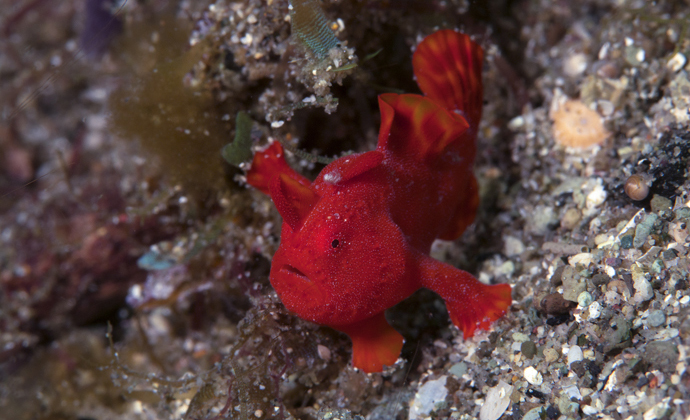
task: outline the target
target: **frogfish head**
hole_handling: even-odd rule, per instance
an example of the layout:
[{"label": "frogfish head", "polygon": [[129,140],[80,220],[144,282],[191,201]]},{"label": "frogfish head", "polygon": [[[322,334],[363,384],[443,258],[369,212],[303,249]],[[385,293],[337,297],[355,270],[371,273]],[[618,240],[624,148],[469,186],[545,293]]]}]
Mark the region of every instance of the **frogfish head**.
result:
[{"label": "frogfish head", "polygon": [[[312,186],[308,187],[279,177],[271,186],[271,195],[284,220],[279,248],[273,258],[270,280],[286,307],[301,317],[319,323],[333,326],[349,324],[372,316],[399,302],[415,290],[406,276],[407,242],[396,224],[391,221],[374,177],[360,176],[352,179],[347,183],[320,188]],[[328,166],[323,172],[330,174]]]}]

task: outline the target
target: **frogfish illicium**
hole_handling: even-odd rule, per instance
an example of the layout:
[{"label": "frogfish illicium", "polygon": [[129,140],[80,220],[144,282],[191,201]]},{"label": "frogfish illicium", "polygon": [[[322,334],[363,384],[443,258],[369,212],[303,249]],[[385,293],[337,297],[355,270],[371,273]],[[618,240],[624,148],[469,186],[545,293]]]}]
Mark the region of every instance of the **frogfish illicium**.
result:
[{"label": "frogfish illicium", "polygon": [[503,315],[511,303],[511,288],[508,284],[484,285],[468,273],[428,256],[434,239],[455,240],[472,223],[479,201],[477,183],[473,173],[477,131],[483,104],[481,73],[483,50],[466,35],[450,30],[441,30],[427,37],[418,46],[413,56],[413,69],[419,86],[424,94],[383,94],[379,96],[381,126],[376,150],[342,157],[327,165],[313,182],[294,171],[285,161],[282,146],[277,142],[255,155],[246,182],[270,196],[283,219],[280,244],[272,262],[270,281],[286,307],[301,318],[345,332],[353,340],[352,365],[366,372],[376,372],[396,362],[403,344],[403,337],[387,323],[383,313],[421,288],[431,289],[443,298],[452,321],[469,338],[477,328],[487,329],[491,322]]}]

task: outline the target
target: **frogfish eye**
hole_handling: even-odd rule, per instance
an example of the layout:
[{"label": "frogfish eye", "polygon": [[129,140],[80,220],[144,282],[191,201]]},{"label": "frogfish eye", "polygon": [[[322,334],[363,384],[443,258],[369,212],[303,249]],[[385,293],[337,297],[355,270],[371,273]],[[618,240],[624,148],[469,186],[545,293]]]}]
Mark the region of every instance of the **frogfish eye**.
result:
[{"label": "frogfish eye", "polygon": [[333,249],[334,248],[338,247],[339,243],[340,242],[336,239],[334,241],[333,239],[331,246],[332,244]]}]

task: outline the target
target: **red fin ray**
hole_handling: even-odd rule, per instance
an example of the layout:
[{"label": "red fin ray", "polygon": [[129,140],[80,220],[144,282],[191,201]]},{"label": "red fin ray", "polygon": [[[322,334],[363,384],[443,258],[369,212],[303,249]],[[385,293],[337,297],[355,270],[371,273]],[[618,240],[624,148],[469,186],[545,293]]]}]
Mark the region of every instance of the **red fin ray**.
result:
[{"label": "red fin ray", "polygon": [[422,254],[420,265],[420,275],[421,285],[434,291],[444,299],[448,312],[453,323],[463,331],[464,338],[472,337],[476,329],[488,329],[491,323],[501,317],[512,303],[511,294],[511,288],[509,284],[487,285],[480,282],[470,274]]},{"label": "red fin ray", "polygon": [[273,179],[279,175],[284,174],[300,183],[306,186],[310,185],[310,181],[292,169],[285,160],[283,147],[279,142],[275,142],[263,151],[255,153],[251,167],[245,176],[248,184],[268,195],[270,192],[270,184]]},{"label": "red fin ray", "polygon": [[311,211],[320,197],[308,186],[303,185],[297,180],[286,174],[280,174],[272,180],[269,187],[271,196],[276,207],[286,223],[295,231],[299,230],[304,220]]},{"label": "red fin ray", "polygon": [[362,370],[367,373],[376,372],[381,372],[384,365],[393,365],[397,360],[400,354],[404,339],[401,335],[387,323],[383,311],[373,317],[344,326],[333,327],[345,333],[351,338],[353,345],[352,362],[353,366]]},{"label": "red fin ray", "polygon": [[481,78],[483,55],[483,49],[471,40],[469,36],[452,30],[443,30],[434,33],[425,38],[418,46],[413,56],[413,68],[419,87],[428,97],[441,104],[447,109],[453,111],[458,111],[465,115],[471,126],[476,129],[480,121],[483,103],[483,90]]},{"label": "red fin ray", "polygon": [[[469,127],[467,121],[461,116],[449,111],[430,99],[419,95],[411,94],[384,94],[379,96],[379,103],[381,111],[381,126],[377,150],[386,150],[401,156],[414,157],[420,160],[432,160],[440,155],[448,145],[460,139]],[[469,155],[474,156],[473,149]]]}]

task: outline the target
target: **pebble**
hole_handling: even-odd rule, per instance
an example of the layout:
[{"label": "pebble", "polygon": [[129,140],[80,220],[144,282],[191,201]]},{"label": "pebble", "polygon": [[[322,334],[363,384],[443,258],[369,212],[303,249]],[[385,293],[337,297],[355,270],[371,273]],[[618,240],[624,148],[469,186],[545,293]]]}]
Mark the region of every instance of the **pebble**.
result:
[{"label": "pebble", "polygon": [[437,379],[428,381],[421,386],[416,394],[412,403],[410,406],[409,415],[409,420],[420,420],[424,418],[437,408],[437,404],[443,404],[448,393],[446,385],[447,376],[444,375]]},{"label": "pebble", "polygon": [[467,364],[464,362],[460,362],[455,364],[449,369],[449,373],[450,373],[457,377],[462,377],[466,372],[467,374]]},{"label": "pebble", "polygon": [[603,350],[606,353],[613,351],[618,351],[631,346],[631,341],[630,324],[623,315],[620,315],[615,317],[611,320],[608,328],[603,335],[605,341]]},{"label": "pebble", "polygon": [[329,361],[331,357],[331,353],[329,348],[323,345],[319,344],[318,346],[317,344],[317,351],[319,356],[322,360]]},{"label": "pebble", "polygon": [[545,361],[550,364],[558,360],[559,356],[560,356],[558,351],[552,348],[548,348],[543,351]]},{"label": "pebble", "polygon": [[[647,240],[647,238],[651,232],[654,225],[658,219],[658,216],[654,213],[649,213],[644,219],[641,223],[637,225],[635,229],[635,233],[632,245],[636,248],[640,248]],[[621,242],[622,244],[622,237]]]},{"label": "pebble", "polygon": [[673,206],[672,201],[665,197],[655,194],[652,199],[650,203],[651,208],[652,212],[657,213],[664,210],[671,210]]},{"label": "pebble", "polygon": [[542,374],[537,371],[534,367],[530,366],[530,367],[525,368],[523,374],[525,378],[530,384],[535,385],[541,385],[543,381],[543,377]]},{"label": "pebble", "polygon": [[575,303],[570,301],[565,300],[560,293],[555,292],[544,297],[540,304],[541,308],[546,314],[551,315],[560,315],[567,314],[570,310],[575,308]]},{"label": "pebble", "polygon": [[654,297],[653,289],[651,283],[647,279],[643,270],[636,264],[632,266],[631,270],[633,281],[633,286],[635,290],[634,298],[635,302],[640,303],[645,302],[649,300]]},{"label": "pebble", "polygon": [[585,291],[586,285],[585,283],[574,267],[567,266],[564,270],[562,275],[563,289],[563,298],[569,301],[576,302],[578,298],[579,294]]},{"label": "pebble", "polygon": [[577,301],[579,306],[582,308],[586,308],[592,303],[593,299],[592,295],[588,292],[584,291],[578,295]]},{"label": "pebble", "polygon": [[648,325],[655,328],[661,326],[665,323],[665,315],[663,311],[661,310],[653,310],[649,315],[647,319],[647,321]]},{"label": "pebble", "polygon": [[601,314],[601,305],[600,303],[595,301],[590,304],[587,309],[588,309],[589,313],[589,320],[593,320],[599,318]]},{"label": "pebble", "polygon": [[[525,414],[522,418],[524,420],[540,420],[545,417],[546,412],[546,408],[542,406],[540,406],[532,409],[526,413]],[[541,416],[544,415],[544,417]]]},{"label": "pebble", "polygon": [[667,63],[667,66],[671,71],[676,72],[680,71],[685,65],[687,61],[687,59],[684,54],[678,52],[673,56],[671,57]]},{"label": "pebble", "polygon": [[645,50],[639,47],[633,46],[635,45],[630,45],[625,48],[625,59],[627,63],[634,67],[641,65],[641,63],[645,61],[645,57],[646,55]]},{"label": "pebble", "polygon": [[[602,273],[598,273],[593,276],[591,280],[594,286],[600,286],[606,284],[610,281],[611,281],[611,277],[606,274]],[[613,266],[615,265],[612,264],[617,264],[614,266],[616,266],[620,265],[620,262],[613,261],[609,261],[607,260],[606,264]],[[608,259],[611,260],[618,260],[616,259]]]},{"label": "pebble", "polygon": [[528,359],[530,359],[535,356],[537,352],[537,348],[535,343],[531,341],[526,341],[521,344],[520,352]]},{"label": "pebble", "polygon": [[571,230],[575,228],[580,220],[581,219],[581,215],[579,210],[574,208],[569,208],[564,214],[560,222],[561,227],[567,230]]},{"label": "pebble", "polygon": [[522,254],[525,250],[525,246],[523,242],[517,237],[505,235],[504,240],[504,253],[507,257],[511,257],[516,256]]},{"label": "pebble", "polygon": [[587,68],[588,64],[587,55],[577,52],[579,53],[574,53],[565,58],[563,65],[563,70],[566,75],[571,77],[575,77],[581,75]]},{"label": "pebble", "polygon": [[574,345],[569,348],[568,355],[568,365],[571,365],[572,363],[580,361],[584,359],[584,357],[582,349],[578,346]]}]

